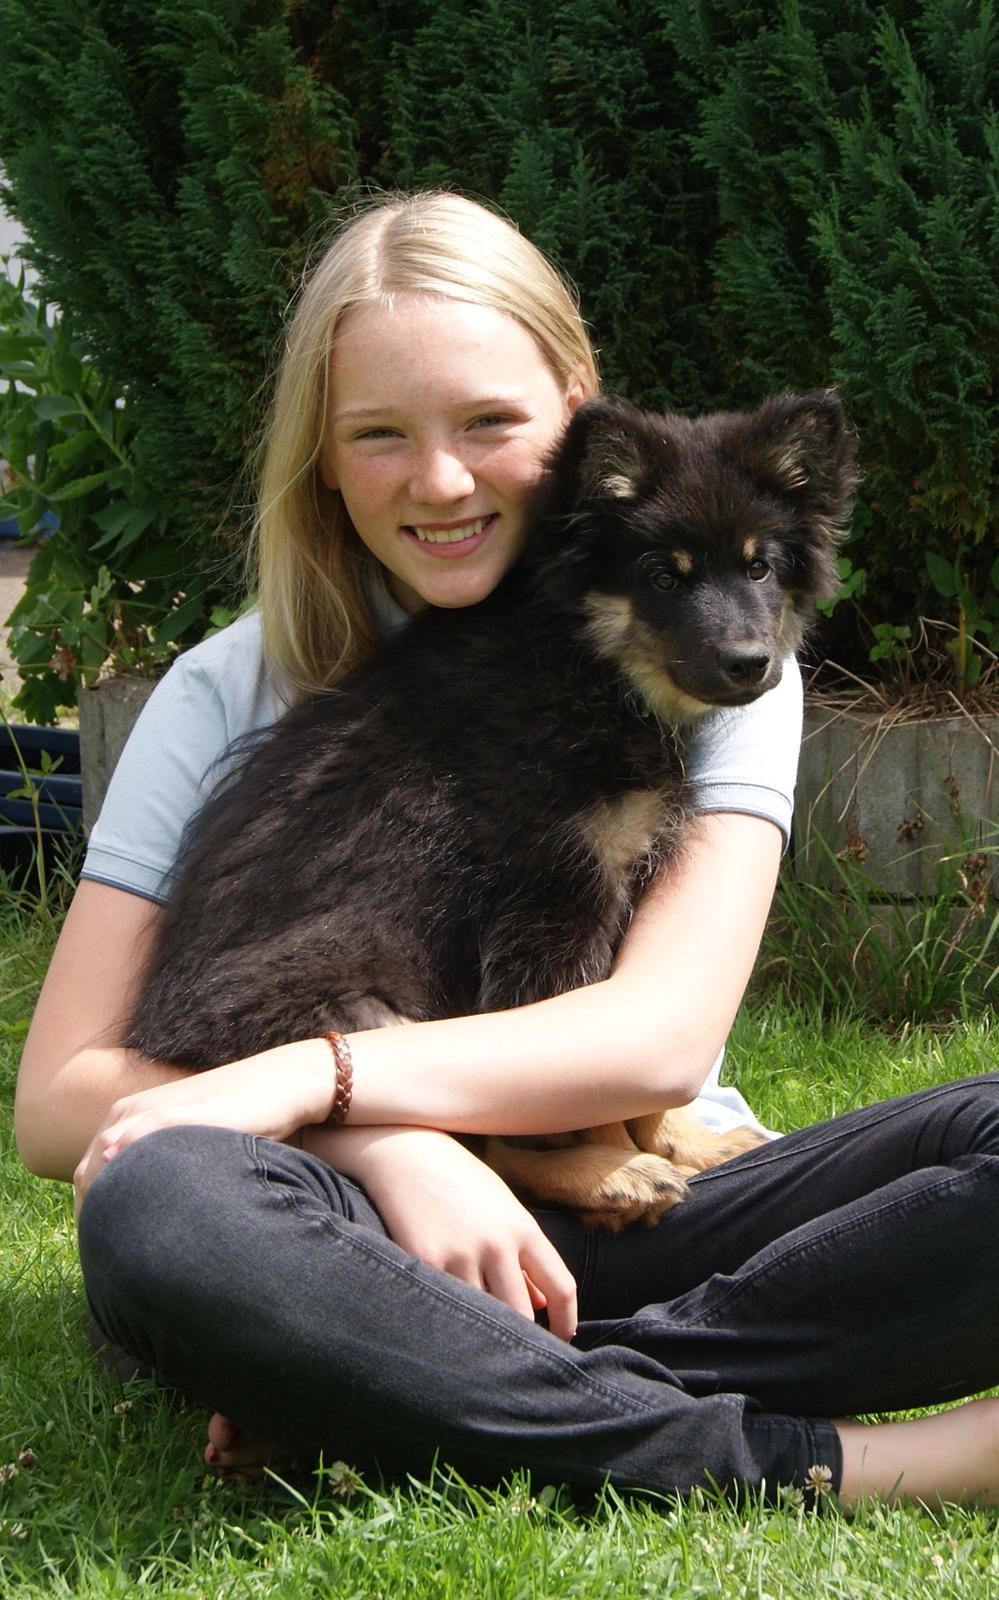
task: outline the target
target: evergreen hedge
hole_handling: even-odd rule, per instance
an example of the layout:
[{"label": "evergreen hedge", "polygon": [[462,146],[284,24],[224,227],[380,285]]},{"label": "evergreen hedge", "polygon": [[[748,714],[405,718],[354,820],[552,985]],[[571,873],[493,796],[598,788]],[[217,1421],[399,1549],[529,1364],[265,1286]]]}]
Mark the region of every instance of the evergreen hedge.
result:
[{"label": "evergreen hedge", "polygon": [[[46,296],[63,307],[74,346],[129,403],[130,466],[148,499],[169,510],[138,533],[122,507],[123,547],[99,544],[83,577],[140,596],[147,580],[129,569],[163,546],[156,572],[164,649],[192,641],[226,593],[226,566],[245,520],[244,462],[285,303],[328,222],[360,187],[450,183],[499,204],[573,275],[600,345],[607,384],[644,404],[689,409],[754,401],[776,387],[839,383],[859,429],[867,485],[844,567],[853,599],[835,612],[829,636],[849,667],[900,649],[900,630],[924,612],[955,623],[954,676],[966,687],[978,671],[972,641],[999,646],[999,574],[995,555],[999,204],[996,181],[999,34],[990,0],[847,0],[836,8],[810,0],[520,0],[343,0],[333,9],[314,0],[76,0],[1,0],[0,155],[7,172],[5,202],[23,221]],[[73,691],[42,659],[64,643],[47,607],[44,560],[19,635],[34,638],[33,707],[38,714]],[[26,522],[46,500],[44,481],[20,497]],[[175,592],[163,597],[163,569],[176,573]],[[77,529],[75,555],[86,563],[86,539]]]}]

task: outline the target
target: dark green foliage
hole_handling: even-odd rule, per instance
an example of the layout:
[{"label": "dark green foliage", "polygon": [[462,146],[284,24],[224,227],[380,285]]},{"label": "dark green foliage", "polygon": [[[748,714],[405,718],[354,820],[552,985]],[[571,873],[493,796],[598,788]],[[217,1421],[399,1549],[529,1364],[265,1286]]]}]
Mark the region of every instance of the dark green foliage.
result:
[{"label": "dark green foliage", "polygon": [[[773,388],[840,383],[859,429],[867,483],[847,561],[854,604],[840,606],[827,637],[848,666],[864,668],[872,642],[889,667],[917,613],[939,614],[955,625],[954,670],[959,686],[975,681],[974,639],[999,645],[999,601],[994,549],[999,328],[996,91],[999,37],[991,0],[843,0],[783,0],[382,0],[168,0],[151,8],[129,0],[1,0],[0,153],[8,171],[8,203],[26,225],[47,297],[64,307],[73,337],[132,410],[134,470],[171,511],[161,536],[209,577],[244,521],[240,475],[286,301],[327,220],[362,188],[449,184],[500,205],[576,279],[610,385],[641,403],[685,409],[754,401]],[[204,608],[220,597],[206,578]]]},{"label": "dark green foliage", "polygon": [[[981,662],[968,648],[972,636],[999,647],[999,602],[995,536],[999,501],[999,192],[999,122],[982,89],[999,81],[999,34],[989,7],[971,24],[966,9],[948,1],[928,6],[911,41],[887,18],[878,24],[873,42],[876,64],[893,91],[890,115],[878,118],[869,100],[855,121],[837,130],[840,149],[839,182],[815,222],[815,244],[828,279],[837,375],[864,421],[869,503],[875,508],[875,551],[870,576],[888,584],[900,567],[910,575],[904,589],[914,608],[953,615],[958,624],[953,651],[959,684],[975,683]],[[884,616],[885,595],[874,598]]]},{"label": "dark green foliage", "polygon": [[713,206],[708,184],[691,162],[686,139],[696,108],[676,83],[675,56],[653,3],[615,0],[503,0],[470,8],[461,0],[438,0],[426,22],[392,53],[387,85],[387,147],[373,174],[385,185],[445,182],[494,200],[579,284],[585,314],[598,339],[607,384],[650,405],[701,408],[719,396],[714,364],[705,357],[710,339],[710,284],[702,263],[704,237],[710,231]]},{"label": "dark green foliage", "polygon": [[[227,594],[228,568],[244,519],[239,475],[255,430],[259,394],[291,283],[303,266],[311,234],[329,209],[329,197],[353,172],[350,124],[336,90],[315,82],[309,63],[324,10],[316,5],[290,18],[276,0],[246,5],[217,0],[152,8],[126,0],[71,5],[62,0],[0,0],[4,61],[0,99],[0,146],[9,184],[5,199],[31,235],[29,255],[49,299],[64,308],[68,332],[110,393],[129,397],[129,478],[111,486],[121,496],[135,496],[135,477],[149,501],[167,509],[141,529],[142,574],[118,563],[123,579],[178,574],[172,594],[162,580],[148,597],[161,605],[161,625],[179,587],[192,603],[171,629],[160,628],[160,648],[200,638],[213,605]],[[20,660],[28,683],[19,704],[40,717],[75,699],[77,670],[39,682],[38,665],[65,644],[81,659],[80,640],[38,611],[21,617]],[[70,539],[82,566],[73,588],[87,594],[116,561],[89,499],[78,507]],[[105,587],[95,603],[104,635],[118,628],[111,610],[122,595]],[[48,555],[41,553],[32,576],[44,587]]]},{"label": "dark green foliage", "polygon": [[[999,77],[999,33],[991,0],[897,0],[894,5],[797,3],[722,5],[685,0],[672,9],[671,32],[700,104],[695,152],[712,176],[718,200],[718,235],[711,255],[720,314],[714,326],[733,394],[747,402],[782,384],[838,383],[858,424],[866,482],[849,557],[852,593],[861,595],[877,658],[893,654],[885,642],[892,629],[921,615],[942,616],[954,625],[952,661],[959,689],[974,685],[981,668],[971,640],[999,648],[999,570],[994,566],[999,458],[999,206],[995,96]],[[859,667],[855,613],[836,630],[841,651]]]},{"label": "dark green foliage", "polygon": [[308,26],[290,30],[281,4],[184,3],[153,8],[127,0],[71,6],[62,0],[2,0],[0,25],[5,47],[0,113],[0,144],[10,186],[6,197],[32,237],[28,253],[50,300],[64,307],[71,329],[111,384],[136,404],[135,464],[152,492],[171,504],[171,539],[207,548],[206,529],[228,530],[239,518],[230,505],[253,424],[254,399],[264,376],[290,281],[303,263],[308,237],[337,185],[352,175],[350,127],[332,88],[317,89],[301,53],[309,51]]}]

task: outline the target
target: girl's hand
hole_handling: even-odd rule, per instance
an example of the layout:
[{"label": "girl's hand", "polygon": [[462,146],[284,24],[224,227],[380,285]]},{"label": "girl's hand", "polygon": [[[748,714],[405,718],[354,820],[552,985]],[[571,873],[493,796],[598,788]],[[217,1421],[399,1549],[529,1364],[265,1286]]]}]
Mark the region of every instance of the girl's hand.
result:
[{"label": "girl's hand", "polygon": [[536,1310],[546,1308],[550,1330],[565,1340],[571,1339],[577,1324],[576,1286],[573,1277],[531,1213],[516,1198],[503,1180],[459,1142],[437,1130],[402,1127],[347,1128],[338,1130],[304,1129],[303,1146],[362,1184],[378,1210],[394,1242],[423,1261],[493,1295],[532,1321]]},{"label": "girl's hand", "polygon": [[77,1210],[94,1178],[118,1152],[151,1132],[177,1125],[208,1125],[226,1127],[287,1141],[304,1125],[325,1117],[330,1110],[334,1081],[328,1046],[322,1039],[282,1048],[284,1058],[278,1071],[271,1051],[122,1096],[111,1105],[107,1119],[89,1145],[74,1174]]}]

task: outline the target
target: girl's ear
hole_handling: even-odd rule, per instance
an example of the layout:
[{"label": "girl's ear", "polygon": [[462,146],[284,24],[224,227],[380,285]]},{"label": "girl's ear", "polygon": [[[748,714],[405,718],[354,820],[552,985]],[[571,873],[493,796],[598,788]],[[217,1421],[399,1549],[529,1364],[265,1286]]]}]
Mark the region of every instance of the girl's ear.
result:
[{"label": "girl's ear", "polygon": [[319,460],[319,470],[322,481],[327,489],[334,491],[338,490],[339,486],[334,473],[324,454],[321,454]]},{"label": "girl's ear", "polygon": [[570,381],[566,393],[566,404],[569,416],[571,417],[588,396],[579,377],[573,377]]}]

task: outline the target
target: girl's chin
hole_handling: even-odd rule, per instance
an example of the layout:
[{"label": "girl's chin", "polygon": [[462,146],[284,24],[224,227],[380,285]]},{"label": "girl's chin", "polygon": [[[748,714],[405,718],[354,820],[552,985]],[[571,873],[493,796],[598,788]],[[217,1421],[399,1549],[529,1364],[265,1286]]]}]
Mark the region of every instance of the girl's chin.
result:
[{"label": "girl's chin", "polygon": [[454,609],[474,605],[488,597],[504,574],[498,570],[457,570],[450,568],[435,578],[426,573],[401,575],[392,573],[388,578],[388,588],[399,605],[412,616],[429,606]]},{"label": "girl's chin", "polygon": [[429,583],[421,585],[419,593],[422,606],[430,605],[442,608],[459,608],[474,605],[487,598],[499,581],[501,573],[463,574],[451,581],[434,584]]}]

